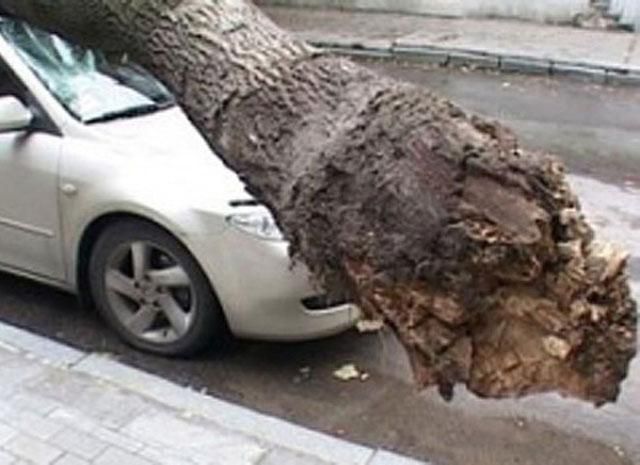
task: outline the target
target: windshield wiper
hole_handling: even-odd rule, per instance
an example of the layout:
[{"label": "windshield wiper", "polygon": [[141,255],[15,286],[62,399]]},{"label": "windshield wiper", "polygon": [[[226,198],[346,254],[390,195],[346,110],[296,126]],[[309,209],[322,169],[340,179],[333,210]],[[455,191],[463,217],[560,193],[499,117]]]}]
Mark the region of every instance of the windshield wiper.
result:
[{"label": "windshield wiper", "polygon": [[106,113],[102,115],[95,117],[85,121],[86,124],[105,122],[123,118],[129,118],[149,114],[154,112],[163,108],[163,106],[155,103],[153,104],[143,105]]}]

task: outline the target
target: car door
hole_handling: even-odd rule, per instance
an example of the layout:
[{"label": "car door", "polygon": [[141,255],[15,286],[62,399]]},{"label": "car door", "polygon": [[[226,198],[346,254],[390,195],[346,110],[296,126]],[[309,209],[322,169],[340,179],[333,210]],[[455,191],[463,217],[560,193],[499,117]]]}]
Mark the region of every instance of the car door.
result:
[{"label": "car door", "polygon": [[62,137],[42,123],[46,119],[26,89],[0,58],[0,98],[13,96],[28,106],[36,115],[31,129],[0,131],[0,265],[51,279],[63,279],[65,273],[62,256],[58,198],[58,165],[62,144]]}]

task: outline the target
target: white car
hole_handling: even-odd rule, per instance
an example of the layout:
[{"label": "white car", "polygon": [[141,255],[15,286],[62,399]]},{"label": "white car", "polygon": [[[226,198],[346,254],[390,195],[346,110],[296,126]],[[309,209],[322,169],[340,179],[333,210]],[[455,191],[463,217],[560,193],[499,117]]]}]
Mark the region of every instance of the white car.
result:
[{"label": "white car", "polygon": [[328,301],[312,284],[307,270],[302,265],[291,266],[287,246],[269,212],[248,195],[242,182],[212,151],[162,85],[141,68],[121,57],[114,61],[97,51],[84,49],[18,21],[0,18],[0,269],[78,293],[84,302],[92,303],[123,339],[140,349],[167,355],[188,355],[212,343],[227,327],[235,336],[274,340],[302,340],[334,334],[352,326],[359,315],[358,308],[346,303]]}]

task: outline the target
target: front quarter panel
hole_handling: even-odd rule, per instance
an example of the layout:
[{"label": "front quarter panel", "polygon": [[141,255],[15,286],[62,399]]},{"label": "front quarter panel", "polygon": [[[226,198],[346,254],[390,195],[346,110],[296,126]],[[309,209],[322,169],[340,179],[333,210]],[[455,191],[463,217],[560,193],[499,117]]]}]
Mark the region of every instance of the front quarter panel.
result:
[{"label": "front quarter panel", "polygon": [[77,255],[83,234],[92,222],[105,215],[117,213],[135,215],[159,224],[187,244],[189,236],[202,234],[217,235],[227,226],[224,220],[229,211],[228,200],[209,186],[203,184],[189,174],[190,169],[178,170],[168,157],[137,156],[108,149],[98,143],[88,140],[67,138],[64,145],[60,171],[62,224],[65,253],[69,265],[67,274],[70,285],[75,286],[75,270],[79,259]]}]

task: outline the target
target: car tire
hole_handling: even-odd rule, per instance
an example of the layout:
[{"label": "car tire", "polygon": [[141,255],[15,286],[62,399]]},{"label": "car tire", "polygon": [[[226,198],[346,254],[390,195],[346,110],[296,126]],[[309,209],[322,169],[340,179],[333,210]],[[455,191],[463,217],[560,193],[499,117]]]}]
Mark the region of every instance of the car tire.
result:
[{"label": "car tire", "polygon": [[184,245],[163,229],[148,222],[137,220],[127,220],[114,223],[105,228],[93,247],[89,264],[89,279],[92,295],[99,313],[124,341],[137,349],[166,356],[183,357],[193,355],[223,340],[226,336],[226,323],[220,304],[210,283],[199,265]]}]

